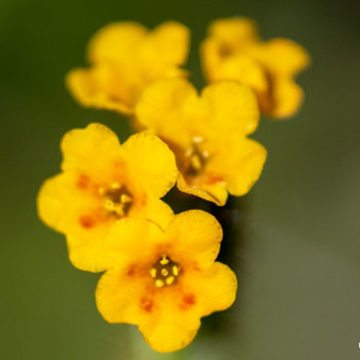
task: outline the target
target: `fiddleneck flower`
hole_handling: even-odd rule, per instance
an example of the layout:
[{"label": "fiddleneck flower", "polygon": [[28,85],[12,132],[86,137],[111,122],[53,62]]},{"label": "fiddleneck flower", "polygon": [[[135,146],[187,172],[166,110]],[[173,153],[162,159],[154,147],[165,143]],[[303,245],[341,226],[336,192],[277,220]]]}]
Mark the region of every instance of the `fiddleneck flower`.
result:
[{"label": "fiddleneck flower", "polygon": [[113,110],[126,114],[132,114],[139,95],[146,86],[155,80],[165,78],[182,77],[188,74],[179,68],[186,62],[189,45],[189,30],[180,23],[170,21],[162,24],[150,31],[140,24],[132,22],[120,22],[110,24],[99,30],[89,42],[88,51],[88,59],[91,67],[74,69],[67,76],[67,84],[69,89],[78,102],[85,106]]},{"label": "fiddleneck flower", "polygon": [[180,190],[200,197],[220,205],[225,205],[229,193],[236,196],[245,195],[260,176],[266,157],[266,151],[263,146],[246,137],[257,129],[259,118],[258,104],[255,97],[249,88],[234,81],[227,81],[211,84],[203,90],[200,96],[190,83],[183,79],[161,80],[149,86],[143,93],[136,107],[136,115],[140,124],[149,128],[164,141],[168,144],[175,154],[179,173],[177,185]]},{"label": "fiddleneck flower", "polygon": [[237,80],[251,87],[256,93],[262,113],[275,118],[283,118],[291,116],[299,109],[303,99],[303,91],[294,80],[295,75],[310,65],[310,57],[304,48],[298,44],[290,40],[282,38],[276,38],[266,41],[261,41],[256,24],[249,19],[235,17],[233,18],[215,20],[209,27],[208,36],[201,45],[201,55],[204,72],[209,82],[213,82],[221,80]]},{"label": "fiddleneck flower", "polygon": [[174,214],[169,206],[159,199],[175,184],[177,173],[174,155],[165,143],[150,133],[144,132],[132,136],[121,145],[116,135],[106,126],[94,123],[83,129],[75,129],[66,134],[61,143],[63,158],[61,173],[45,181],[40,190],[38,197],[38,210],[40,218],[49,226],[66,235],[70,259],[75,266],[83,270],[102,272],[107,255],[103,247],[103,241],[112,225],[117,221],[126,217],[139,217],[149,219],[161,226],[166,226]]},{"label": "fiddleneck flower", "polygon": [[235,299],[237,286],[236,276],[226,265],[215,261],[219,251],[222,234],[221,226],[213,216],[199,209],[180,213],[163,229],[152,222],[133,218],[128,218],[114,224],[105,241],[104,246],[111,249],[105,273],[99,281],[96,292],[96,301],[99,312],[109,323],[125,323],[137,325],[149,345],[158,352],[169,352],[178,350],[188,345],[194,338],[200,326],[200,319],[216,311],[224,310],[231,306]]}]

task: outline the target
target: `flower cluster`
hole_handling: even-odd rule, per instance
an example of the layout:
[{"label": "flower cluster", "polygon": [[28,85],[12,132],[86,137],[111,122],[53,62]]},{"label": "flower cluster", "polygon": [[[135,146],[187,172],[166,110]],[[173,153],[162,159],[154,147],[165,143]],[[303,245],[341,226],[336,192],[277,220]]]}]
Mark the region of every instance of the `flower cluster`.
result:
[{"label": "flower cluster", "polygon": [[176,183],[179,190],[222,206],[226,204],[228,195],[239,196],[247,194],[261,174],[267,154],[263,145],[248,137],[257,129],[261,113],[275,117],[291,116],[299,106],[303,93],[292,77],[309,63],[309,56],[300,46],[286,39],[276,39],[261,43],[254,22],[241,17],[215,21],[209,28],[209,35],[200,46],[203,66],[209,84],[199,93],[187,79],[189,73],[183,69],[189,46],[189,30],[177,22],[167,22],[150,31],[135,22],[113,23],[103,28],[91,39],[88,50],[90,68],[72,70],[65,79],[71,92],[81,105],[117,111],[128,116],[140,131],[131,136],[122,144],[109,128],[97,123],[69,131],[61,141],[62,158],[61,173],[45,181],[38,194],[38,210],[40,218],[49,226],[65,235],[72,264],[81,270],[104,273],[99,281],[96,292],[96,302],[99,311],[107,322],[136,324],[151,347],[160,352],[175,351],[188,345],[196,335],[202,317],[230,307],[235,300],[237,285],[236,277],[229,267],[217,261],[223,229],[214,216],[204,211],[190,210],[175,215],[170,206],[161,199]]}]

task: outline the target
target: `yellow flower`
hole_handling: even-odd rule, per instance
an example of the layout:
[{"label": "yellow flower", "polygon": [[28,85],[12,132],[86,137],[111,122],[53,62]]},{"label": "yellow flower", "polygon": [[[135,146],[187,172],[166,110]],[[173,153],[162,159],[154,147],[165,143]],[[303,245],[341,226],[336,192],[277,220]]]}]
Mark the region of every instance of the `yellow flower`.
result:
[{"label": "yellow flower", "polygon": [[91,271],[102,271],[107,255],[103,248],[103,241],[110,228],[116,221],[125,217],[140,217],[152,220],[161,226],[166,226],[173,216],[172,209],[159,199],[175,184],[177,173],[174,155],[165,143],[150,133],[145,132],[134,135],[121,145],[115,134],[105,126],[95,123],[84,129],[76,129],[67,133],[62,140],[61,147],[63,155],[62,172],[46,181],[42,186],[38,196],[38,210],[40,218],[49,226],[66,235],[69,249],[69,255],[73,264],[80,269]]},{"label": "yellow flower", "polygon": [[201,50],[203,69],[209,82],[229,79],[237,80],[251,87],[256,93],[262,113],[275,118],[282,118],[292,116],[299,108],[303,99],[303,90],[297,85],[293,79],[297,73],[309,66],[310,57],[303,47],[288,39],[276,38],[264,42],[260,40],[256,24],[247,18],[236,18],[221,19],[214,21],[209,28],[209,35],[202,43]]},{"label": "yellow flower", "polygon": [[109,323],[124,323],[135,324],[153,349],[160,352],[176,351],[188,345],[195,336],[200,326],[200,318],[217,311],[227,309],[235,301],[237,283],[235,274],[225,265],[215,261],[219,251],[222,234],[221,226],[212,215],[200,210],[191,210],[176,215],[167,227],[163,230],[150,221],[128,218],[118,222],[111,229],[104,245],[111,249],[112,258],[108,262],[107,271],[99,281],[96,293],[96,299],[98,310]]},{"label": "yellow flower", "polygon": [[126,114],[131,114],[139,95],[145,86],[157,79],[186,76],[186,72],[178,68],[186,61],[189,44],[189,33],[186,27],[176,22],[165,22],[150,32],[146,28],[139,24],[131,22],[121,22],[110,24],[99,30],[89,43],[88,52],[88,59],[91,65],[90,69],[76,69],[70,72],[67,77],[67,84],[74,97],[84,106],[113,110]]},{"label": "yellow flower", "polygon": [[149,86],[143,93],[136,107],[136,115],[139,122],[152,129],[158,136],[164,140],[175,153],[179,174],[177,185],[180,190],[200,197],[220,205],[225,205],[227,198],[227,192],[233,195],[240,196],[246,194],[260,175],[266,156],[266,151],[263,146],[245,136],[254,132],[258,124],[259,117],[257,101],[251,90],[245,86],[233,81],[220,82],[212,84],[204,89],[200,98],[193,86],[185,80],[181,79],[159,81]]}]

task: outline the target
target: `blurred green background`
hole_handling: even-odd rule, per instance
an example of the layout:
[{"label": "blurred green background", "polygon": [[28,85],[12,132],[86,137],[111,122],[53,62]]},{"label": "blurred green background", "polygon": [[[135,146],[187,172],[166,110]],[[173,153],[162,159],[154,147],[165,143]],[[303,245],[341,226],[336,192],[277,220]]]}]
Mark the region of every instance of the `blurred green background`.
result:
[{"label": "blurred green background", "polygon": [[[360,359],[360,322],[360,123],[359,113],[360,53],[359,2],[288,0],[259,1],[213,0],[200,1],[90,0],[0,0],[0,122],[1,192],[0,225],[1,233],[0,268],[0,359],[104,360],[121,359],[172,359],[317,360]],[[249,16],[259,23],[264,38],[279,36],[289,37],[303,44],[313,56],[313,66],[298,79],[306,92],[306,101],[299,114],[288,122],[274,122],[265,119],[255,135],[268,149],[269,157],[260,181],[244,199],[247,208],[240,213],[242,230],[247,240],[233,255],[239,260],[235,266],[240,283],[237,301],[229,311],[215,316],[215,323],[207,321],[194,342],[185,350],[174,355],[159,355],[149,350],[132,326],[107,324],[95,310],[94,290],[99,276],[75,270],[67,259],[63,236],[45,227],[36,217],[35,198],[42,180],[59,171],[60,159],[59,142],[62,135],[71,128],[85,126],[92,121],[104,122],[125,138],[128,132],[125,121],[113,113],[81,108],[69,95],[64,86],[64,74],[74,66],[84,65],[85,43],[97,29],[109,22],[119,20],[135,20],[152,27],[168,19],[178,20],[189,26],[192,32],[192,51],[188,66],[197,85],[202,83],[197,51],[199,42],[204,36],[207,24],[213,19],[233,15]],[[209,333],[207,329],[211,324],[217,331]],[[222,323],[230,324],[230,330],[223,329]]]}]

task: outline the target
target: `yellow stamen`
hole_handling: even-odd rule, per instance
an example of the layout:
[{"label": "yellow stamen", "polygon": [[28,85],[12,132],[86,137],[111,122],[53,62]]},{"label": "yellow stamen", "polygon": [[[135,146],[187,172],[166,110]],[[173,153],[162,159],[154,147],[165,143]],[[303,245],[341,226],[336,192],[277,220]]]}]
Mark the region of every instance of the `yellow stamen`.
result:
[{"label": "yellow stamen", "polygon": [[159,279],[155,280],[155,285],[158,287],[163,287],[165,284],[163,280]]},{"label": "yellow stamen", "polygon": [[158,260],[158,261],[153,264],[149,271],[150,276],[154,281],[155,286],[161,288],[159,287],[169,286],[175,284],[180,273],[180,265],[170,259],[167,255],[162,255]]},{"label": "yellow stamen", "polygon": [[166,285],[170,285],[173,284],[173,283],[175,279],[175,278],[174,276],[170,276],[168,277],[167,277],[165,281],[166,283]]},{"label": "yellow stamen", "polygon": [[120,183],[112,183],[109,188],[101,187],[98,189],[98,193],[104,198],[104,208],[110,213],[118,217],[122,217],[126,215],[130,208],[133,200],[131,196],[125,186]]},{"label": "yellow stamen", "polygon": [[174,276],[178,276],[179,272],[179,270],[178,266],[174,265],[172,268],[172,272]]},{"label": "yellow stamen", "polygon": [[163,268],[161,271],[161,273],[164,277],[168,276],[169,273],[167,269]]},{"label": "yellow stamen", "polygon": [[157,270],[155,268],[151,268],[150,270],[150,274],[152,278],[155,278],[157,274]]},{"label": "yellow stamen", "polygon": [[167,258],[163,256],[160,261],[161,266],[162,265],[166,265],[170,262],[168,258],[167,260]]}]

